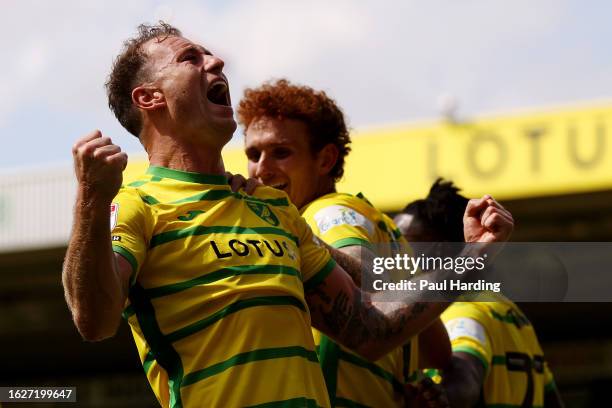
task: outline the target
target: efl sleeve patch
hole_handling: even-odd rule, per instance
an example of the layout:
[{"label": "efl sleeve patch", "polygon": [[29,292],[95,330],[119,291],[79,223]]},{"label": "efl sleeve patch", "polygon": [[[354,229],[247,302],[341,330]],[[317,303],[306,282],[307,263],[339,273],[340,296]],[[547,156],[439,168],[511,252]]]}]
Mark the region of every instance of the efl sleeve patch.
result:
[{"label": "efl sleeve patch", "polygon": [[476,320],[469,318],[455,318],[445,323],[446,328],[450,339],[452,341],[458,338],[470,338],[478,342],[483,345],[487,345],[487,336],[484,327]]},{"label": "efl sleeve patch", "polygon": [[313,217],[322,235],[334,227],[342,225],[359,226],[365,228],[371,236],[374,234],[374,227],[373,223],[358,212],[348,207],[337,205],[332,205],[318,211]]},{"label": "efl sleeve patch", "polygon": [[119,204],[117,203],[112,203],[110,209],[110,227],[111,231],[114,229],[117,224],[118,213],[119,209]]}]

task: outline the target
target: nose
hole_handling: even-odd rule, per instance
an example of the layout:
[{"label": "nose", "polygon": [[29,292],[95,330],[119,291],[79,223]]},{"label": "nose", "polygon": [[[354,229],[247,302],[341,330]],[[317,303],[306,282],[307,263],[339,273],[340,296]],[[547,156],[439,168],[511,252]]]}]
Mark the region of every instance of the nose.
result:
[{"label": "nose", "polygon": [[264,183],[265,185],[267,180],[268,181],[272,179],[275,175],[273,162],[267,154],[263,153],[260,156],[258,161],[256,165],[254,176]]},{"label": "nose", "polygon": [[205,69],[207,72],[216,73],[220,73],[222,70],[224,66],[224,61],[220,58],[218,56],[212,55],[206,55],[205,64]]}]

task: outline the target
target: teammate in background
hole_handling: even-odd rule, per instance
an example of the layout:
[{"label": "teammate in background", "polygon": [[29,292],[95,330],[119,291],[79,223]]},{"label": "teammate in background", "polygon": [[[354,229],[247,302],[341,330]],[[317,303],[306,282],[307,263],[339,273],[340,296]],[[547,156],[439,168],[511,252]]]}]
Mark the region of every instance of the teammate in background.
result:
[{"label": "teammate in background", "polygon": [[[327,250],[315,242],[311,231],[283,192],[263,187],[252,197],[231,192],[225,177],[221,151],[236,129],[222,60],[169,25],[139,26],[139,36],[128,41],[115,62],[107,86],[109,103],[119,122],[143,144],[151,165],[141,179],[122,188],[122,173],[128,157],[98,130],[76,141],[73,150],[77,187],[74,221],[62,275],[65,296],[77,328],[86,340],[99,340],[115,335],[123,312],[130,325],[147,377],[161,404],[166,407],[237,406],[329,406],[329,402],[310,331],[310,324],[372,360],[403,344],[438,317],[446,305],[420,302],[395,304],[376,302],[376,297],[360,291],[346,273],[331,258]],[[501,219],[481,220],[481,212],[491,205],[487,199],[472,201],[467,231],[476,242],[507,241],[513,224]]]},{"label": "teammate in background", "polygon": [[[238,117],[245,130],[245,151],[248,158],[248,176],[256,178],[262,183],[284,191],[298,208],[316,235],[329,245],[333,256],[351,275],[357,286],[361,281],[361,261],[376,256],[392,256],[391,248],[398,245],[406,247],[407,243],[389,218],[370,204],[360,193],[356,196],[336,192],[335,183],[342,177],[345,158],[349,151],[350,138],[341,109],[323,92],[318,92],[309,87],[293,85],[284,79],[247,90],[238,107]],[[443,367],[450,362],[450,343],[441,321],[437,320],[409,344],[397,348],[374,363],[370,363],[314,329],[313,331],[332,404],[338,406],[403,406],[403,384],[413,379],[418,371],[420,356],[422,367]]]},{"label": "teammate in background", "polygon": [[[487,294],[496,298],[496,302],[455,302],[441,315],[450,336],[453,352],[453,362],[450,368],[443,372],[442,390],[429,382],[426,387],[426,399],[436,397],[441,390],[445,392],[452,407],[493,406],[547,407],[563,407],[551,373],[546,363],[534,330],[529,321],[515,304],[501,295]],[[468,201],[451,182],[444,182],[439,178],[431,188],[428,197],[410,203],[394,219],[405,238],[414,242],[463,242],[463,217]],[[438,406],[432,402],[431,407]]]}]

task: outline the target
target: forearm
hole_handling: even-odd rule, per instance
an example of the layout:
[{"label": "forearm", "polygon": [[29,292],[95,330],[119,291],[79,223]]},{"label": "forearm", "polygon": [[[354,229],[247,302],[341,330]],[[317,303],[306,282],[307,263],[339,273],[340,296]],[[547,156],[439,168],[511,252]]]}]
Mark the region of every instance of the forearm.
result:
[{"label": "forearm", "polygon": [[323,242],[333,258],[344,270],[351,278],[357,287],[361,287],[362,279],[362,258],[362,253],[359,248],[351,247],[341,249],[337,249]]},{"label": "forearm", "polygon": [[432,368],[445,369],[451,364],[452,351],[450,341],[445,327],[441,320],[438,318],[429,326],[418,335],[419,349],[419,368]]},{"label": "forearm", "polygon": [[[365,302],[360,302],[361,314],[369,317],[361,320],[371,336],[367,339],[363,338],[361,347],[368,356],[376,348],[383,348],[388,351],[406,342],[418,334],[430,328],[432,323],[437,320],[444,334],[445,330],[437,318],[461,292],[457,291],[446,293],[442,296],[434,294],[427,290],[413,292],[407,291],[408,295],[397,301],[389,301],[393,299],[389,293],[379,292],[370,296],[370,306]],[[419,278],[425,278],[430,282],[443,282],[451,279],[455,280],[470,281],[475,279],[480,275],[479,271],[473,270],[459,275],[451,270],[439,270],[425,273]],[[475,246],[465,249],[461,255],[470,256],[477,256],[483,249]],[[450,361],[450,341],[445,345],[446,362]],[[376,327],[385,327],[382,332]],[[346,337],[352,337],[348,332]],[[368,299],[363,294],[363,299]],[[438,361],[441,365],[445,362]],[[382,337],[378,334],[384,334]]]},{"label": "forearm", "polygon": [[482,368],[475,365],[480,363],[473,364],[455,355],[451,358],[451,364],[449,368],[443,371],[443,380],[442,385],[446,392],[451,408],[469,408],[475,406],[480,396],[484,373]]},{"label": "forearm", "polygon": [[[448,307],[448,303],[413,301],[407,303],[397,302],[381,302],[371,301],[370,306],[362,302],[360,313],[362,317],[362,338],[358,345],[358,352],[374,360],[381,357],[395,348],[403,345],[412,340],[417,340],[420,334],[429,330],[444,310]],[[349,330],[346,337],[348,339],[353,337],[357,328]]]},{"label": "forearm", "polygon": [[350,282],[342,282],[347,286],[338,293],[328,293],[325,289],[329,283],[324,282],[316,289],[307,295],[311,309],[313,325],[347,347],[354,350],[366,358],[373,361],[381,357],[397,347],[404,344],[434,321],[448,305],[442,303],[420,302],[401,303],[373,302],[372,295],[361,291]]},{"label": "forearm", "polygon": [[123,284],[118,273],[111,247],[109,220],[109,211],[110,203],[98,200],[89,200],[80,192],[75,206],[74,223],[72,233],[64,263],[62,278],[66,300],[72,313],[75,324],[81,334],[85,339],[95,341],[114,335],[118,326],[125,299]]},{"label": "forearm", "polygon": [[[397,347],[406,343],[420,332],[426,329],[448,306],[450,301],[461,293],[454,292],[445,297],[443,302],[433,302],[431,294],[426,291],[409,292],[409,295],[397,300],[390,299],[390,294],[382,292],[370,294],[359,289],[345,272],[337,267],[327,279],[306,295],[311,309],[313,325],[346,346],[356,351],[371,360],[375,360]],[[470,271],[458,276],[454,271],[440,270],[425,274],[429,282],[439,282],[444,280],[453,279],[468,281],[477,277]],[[474,251],[481,252],[479,248],[465,249],[463,255],[477,255]]]}]

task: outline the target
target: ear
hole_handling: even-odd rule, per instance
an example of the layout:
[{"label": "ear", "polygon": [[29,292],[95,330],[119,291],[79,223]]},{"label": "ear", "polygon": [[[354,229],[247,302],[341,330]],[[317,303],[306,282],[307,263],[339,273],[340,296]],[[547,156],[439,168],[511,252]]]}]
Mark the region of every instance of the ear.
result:
[{"label": "ear", "polygon": [[336,164],[339,154],[338,148],[333,144],[327,144],[318,152],[317,157],[319,171],[319,175],[327,175],[333,168]]},{"label": "ear", "polygon": [[159,89],[154,87],[141,85],[133,89],[132,94],[132,102],[139,108],[145,110],[154,110],[166,105],[165,98],[163,94]]}]

